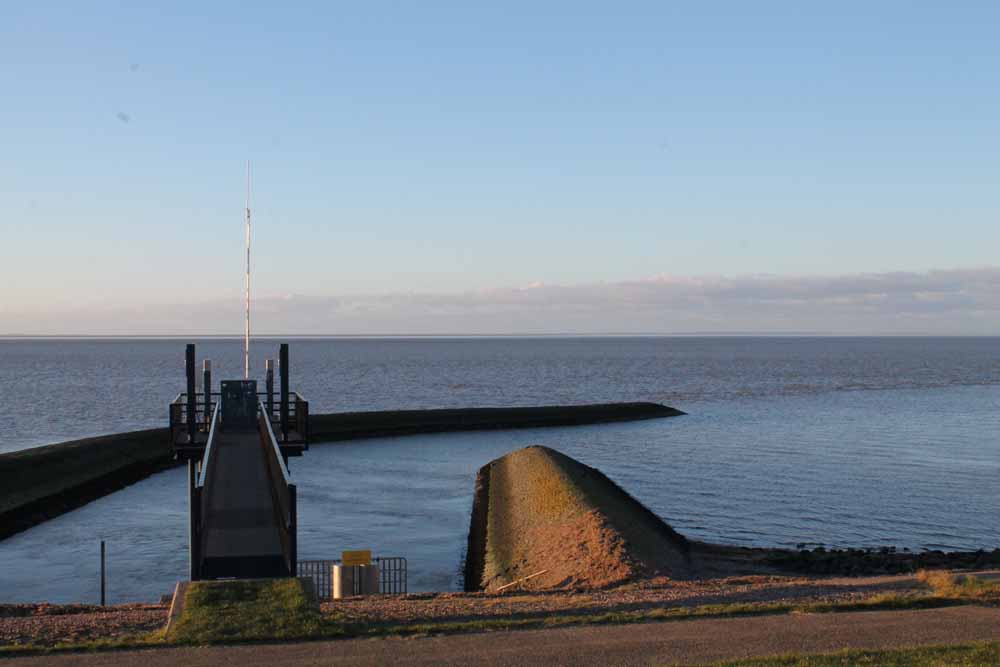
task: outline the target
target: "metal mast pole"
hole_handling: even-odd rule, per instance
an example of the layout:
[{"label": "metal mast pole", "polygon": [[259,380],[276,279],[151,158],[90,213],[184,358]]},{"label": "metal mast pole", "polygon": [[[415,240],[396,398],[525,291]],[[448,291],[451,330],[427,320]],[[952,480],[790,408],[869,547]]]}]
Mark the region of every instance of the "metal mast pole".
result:
[{"label": "metal mast pole", "polygon": [[247,192],[246,215],[246,261],[245,284],[245,295],[246,299],[245,308],[245,321],[244,378],[248,380],[250,371],[249,351],[250,335],[250,252],[251,230],[250,193],[250,162],[248,159],[247,168]]}]

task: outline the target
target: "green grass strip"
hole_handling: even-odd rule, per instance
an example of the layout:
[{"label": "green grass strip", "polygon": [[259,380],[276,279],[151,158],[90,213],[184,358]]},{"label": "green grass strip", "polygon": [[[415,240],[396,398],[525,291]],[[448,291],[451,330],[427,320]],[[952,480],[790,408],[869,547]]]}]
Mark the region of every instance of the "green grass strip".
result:
[{"label": "green grass strip", "polygon": [[860,601],[798,604],[794,603],[739,603],[708,605],[693,607],[660,607],[636,611],[589,614],[558,613],[537,617],[513,617],[472,619],[465,621],[439,622],[432,621],[409,624],[384,624],[370,626],[364,634],[368,636],[394,636],[440,634],[525,629],[536,629],[582,625],[625,624],[719,618],[806,613],[837,613],[925,609],[968,604],[964,600],[944,598],[936,596],[913,596],[887,595]]},{"label": "green grass strip", "polygon": [[850,650],[833,653],[810,655],[793,654],[780,656],[713,663],[713,667],[852,667],[856,666],[901,667],[986,667],[1000,664],[1000,642],[978,642],[974,643],[885,650]]}]

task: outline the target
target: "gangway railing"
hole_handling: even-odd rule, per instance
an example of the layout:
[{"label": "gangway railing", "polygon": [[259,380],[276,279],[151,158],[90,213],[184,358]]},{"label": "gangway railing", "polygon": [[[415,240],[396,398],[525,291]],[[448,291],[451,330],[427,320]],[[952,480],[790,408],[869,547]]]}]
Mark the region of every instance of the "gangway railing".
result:
[{"label": "gangway railing", "polygon": [[[270,423],[262,411],[258,410],[258,436],[267,472],[269,490],[282,553],[285,572],[290,576],[297,571],[297,487],[291,480],[282,452]],[[210,495],[208,491],[217,476],[218,465],[217,458],[216,435],[221,426],[221,403],[214,408],[207,437],[204,455],[201,460],[190,493],[191,576],[193,580],[201,579],[204,573],[207,535]]]},{"label": "gangway railing", "polygon": [[207,513],[207,495],[204,490],[214,470],[215,450],[214,444],[221,413],[220,404],[215,404],[209,426],[204,455],[199,464],[197,474],[190,490],[190,502],[189,525],[191,550],[191,577],[194,581],[200,577],[201,569],[205,547],[204,517]]},{"label": "gangway railing", "polygon": [[[194,410],[189,410],[187,393],[179,393],[169,405],[169,425],[171,441],[177,451],[191,450],[197,459],[206,443],[211,424],[212,413],[221,400],[221,392],[209,392],[207,399],[203,392],[196,392]],[[309,448],[310,433],[309,424],[309,401],[297,392],[289,392],[288,411],[285,424],[282,424],[280,402],[267,400],[268,394],[264,392],[257,392],[262,413],[267,415],[284,457],[300,455]],[[189,414],[193,414],[195,424],[193,441],[189,425]]]},{"label": "gangway railing", "polygon": [[272,428],[271,421],[265,413],[263,406],[259,405],[258,416],[258,427],[261,444],[269,476],[274,510],[285,562],[290,576],[295,576],[297,569],[297,488],[291,481],[283,453]]}]

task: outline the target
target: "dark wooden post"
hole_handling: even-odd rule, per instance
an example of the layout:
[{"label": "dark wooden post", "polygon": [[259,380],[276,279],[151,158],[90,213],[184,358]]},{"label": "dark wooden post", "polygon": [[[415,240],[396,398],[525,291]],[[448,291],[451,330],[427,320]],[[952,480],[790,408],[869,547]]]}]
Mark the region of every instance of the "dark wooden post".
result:
[{"label": "dark wooden post", "polygon": [[289,420],[289,375],[288,344],[281,344],[279,350],[280,395],[280,428],[282,436],[282,443],[287,442],[288,438]]},{"label": "dark wooden post", "polygon": [[212,416],[211,399],[212,390],[211,371],[211,360],[203,360],[203,381],[204,403],[204,420],[206,425],[210,425]]},{"label": "dark wooden post", "polygon": [[265,377],[266,391],[266,403],[268,420],[271,420],[274,413],[274,378],[273,359],[267,359],[265,362],[265,369],[266,373]]},{"label": "dark wooden post", "polygon": [[195,344],[187,344],[186,349],[187,401],[187,421],[189,441],[193,445],[195,442],[197,426],[196,419],[196,395],[195,372]]}]

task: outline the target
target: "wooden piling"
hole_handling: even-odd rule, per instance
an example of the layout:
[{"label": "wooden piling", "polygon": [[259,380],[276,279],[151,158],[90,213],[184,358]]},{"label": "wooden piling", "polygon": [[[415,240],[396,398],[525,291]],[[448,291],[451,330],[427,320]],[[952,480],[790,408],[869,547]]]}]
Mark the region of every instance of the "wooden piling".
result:
[{"label": "wooden piling", "polygon": [[196,415],[196,394],[195,371],[195,344],[186,344],[186,364],[187,390],[186,399],[188,436],[191,443],[195,442],[197,430]]},{"label": "wooden piling", "polygon": [[212,391],[211,368],[211,361],[207,359],[203,361],[203,386],[204,400],[203,419],[206,427],[210,424],[212,417],[211,399]]},{"label": "wooden piling", "polygon": [[288,439],[289,421],[289,371],[288,344],[282,343],[279,349],[280,396],[280,421],[281,441],[286,443]]},{"label": "wooden piling", "polygon": [[267,359],[265,362],[265,372],[266,402],[268,419],[272,418],[274,411],[274,364],[273,359]]}]

